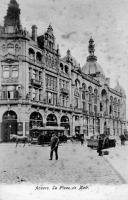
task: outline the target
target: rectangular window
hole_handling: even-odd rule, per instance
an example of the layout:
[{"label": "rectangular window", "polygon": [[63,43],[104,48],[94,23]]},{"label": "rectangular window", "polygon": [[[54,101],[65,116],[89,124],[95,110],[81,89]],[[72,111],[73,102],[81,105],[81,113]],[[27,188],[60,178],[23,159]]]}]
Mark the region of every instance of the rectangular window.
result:
[{"label": "rectangular window", "polygon": [[48,104],[52,104],[52,93],[48,92],[47,95],[47,100]]},{"label": "rectangular window", "polygon": [[85,100],[85,91],[82,91],[82,99]]},{"label": "rectangular window", "polygon": [[78,108],[78,98],[76,98],[74,99],[75,103],[74,101],[74,107],[77,108]]},{"label": "rectangular window", "polygon": [[43,73],[39,72],[39,81],[42,81],[42,74]]},{"label": "rectangular window", "polygon": [[86,111],[86,103],[87,102],[83,101],[83,111]]},{"label": "rectangular window", "polygon": [[66,101],[66,107],[69,107],[69,98],[67,96]]},{"label": "rectangular window", "polygon": [[12,67],[12,78],[17,78],[18,76],[18,68],[16,67]]},{"label": "rectangular window", "polygon": [[4,68],[3,66],[3,78],[9,78],[10,73],[9,66],[5,66]]},{"label": "rectangular window", "polygon": [[57,89],[57,78],[49,75],[46,75],[46,88],[52,90],[56,91]]},{"label": "rectangular window", "polygon": [[34,69],[32,73],[32,77],[35,81],[36,77],[36,71]]},{"label": "rectangular window", "polygon": [[57,95],[55,94],[53,94],[53,104],[56,105],[57,103]]},{"label": "rectangular window", "polygon": [[59,83],[59,87],[61,90],[61,84],[62,82],[60,78]]},{"label": "rectangular window", "polygon": [[43,91],[39,90],[39,101],[42,101],[42,92]]},{"label": "rectangular window", "polygon": [[65,106],[65,98],[63,94],[62,99],[62,106],[66,107]]},{"label": "rectangular window", "polygon": [[6,86],[2,88],[2,99],[18,99],[18,93],[17,92],[19,91],[17,91],[15,86]]},{"label": "rectangular window", "polygon": [[32,100],[36,100],[36,93],[35,88],[32,88]]}]

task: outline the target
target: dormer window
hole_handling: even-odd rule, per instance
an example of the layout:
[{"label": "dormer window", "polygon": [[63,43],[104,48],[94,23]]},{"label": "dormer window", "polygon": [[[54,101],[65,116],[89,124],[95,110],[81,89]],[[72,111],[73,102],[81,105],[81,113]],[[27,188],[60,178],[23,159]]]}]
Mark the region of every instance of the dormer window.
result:
[{"label": "dormer window", "polygon": [[10,53],[14,53],[14,45],[10,43],[7,45],[8,52]]}]

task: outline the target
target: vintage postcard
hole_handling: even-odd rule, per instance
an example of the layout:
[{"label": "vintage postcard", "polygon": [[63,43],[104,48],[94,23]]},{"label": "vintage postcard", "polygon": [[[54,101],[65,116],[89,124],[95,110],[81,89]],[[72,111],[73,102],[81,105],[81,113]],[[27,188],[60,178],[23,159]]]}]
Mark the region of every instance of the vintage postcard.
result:
[{"label": "vintage postcard", "polygon": [[128,2],[123,0],[37,0],[0,0],[1,5],[0,20],[0,200],[31,200],[35,199],[54,200],[82,199],[91,200],[121,200],[126,200],[128,195],[128,125],[128,86],[127,82],[128,78],[128,52],[127,48],[128,40],[128,33],[127,29],[128,21]]}]

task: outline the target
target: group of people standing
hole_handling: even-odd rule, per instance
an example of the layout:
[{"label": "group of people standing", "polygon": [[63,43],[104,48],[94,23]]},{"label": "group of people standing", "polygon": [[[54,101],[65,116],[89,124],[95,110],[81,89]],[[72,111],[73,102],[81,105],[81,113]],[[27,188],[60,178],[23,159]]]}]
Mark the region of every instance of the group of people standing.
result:
[{"label": "group of people standing", "polygon": [[[55,152],[55,159],[58,160],[58,153],[59,137],[54,133],[53,132],[51,139],[50,145],[51,149],[50,154],[50,159],[48,160],[52,160],[53,158],[53,152]],[[99,156],[100,156],[104,155],[102,153],[103,148],[104,150],[104,145],[108,144],[107,143],[108,140],[109,142],[108,136],[104,137],[104,140],[100,135],[98,138],[98,144],[97,151]],[[122,135],[120,136],[121,144],[122,145],[126,144],[125,143],[126,138],[124,137],[126,136]],[[80,138],[81,145],[85,144],[84,143],[84,138],[83,134]]]}]

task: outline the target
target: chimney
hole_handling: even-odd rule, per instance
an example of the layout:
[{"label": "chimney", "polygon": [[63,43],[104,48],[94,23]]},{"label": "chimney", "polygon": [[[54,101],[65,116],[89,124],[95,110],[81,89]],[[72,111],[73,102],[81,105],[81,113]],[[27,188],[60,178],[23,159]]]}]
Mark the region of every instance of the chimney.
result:
[{"label": "chimney", "polygon": [[36,42],[37,42],[37,27],[38,26],[34,25],[32,27],[32,40]]}]

